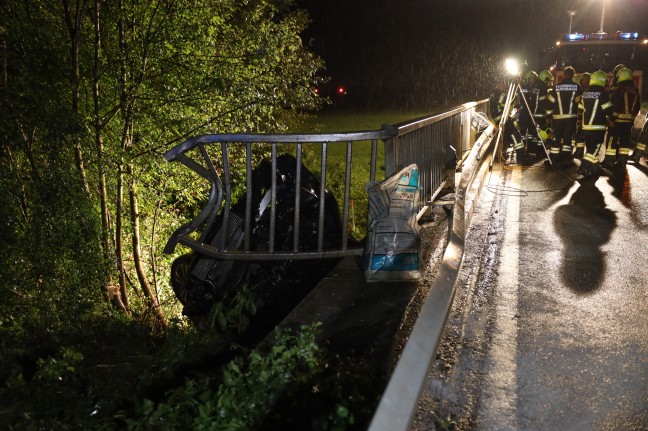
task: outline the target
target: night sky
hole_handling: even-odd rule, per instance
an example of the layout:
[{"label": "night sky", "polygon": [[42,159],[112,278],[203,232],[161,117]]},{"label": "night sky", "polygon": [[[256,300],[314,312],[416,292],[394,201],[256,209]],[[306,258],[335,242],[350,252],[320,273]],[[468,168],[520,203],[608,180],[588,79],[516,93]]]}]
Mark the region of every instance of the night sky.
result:
[{"label": "night sky", "polygon": [[[487,96],[501,75],[503,58],[514,55],[535,65],[540,50],[550,46],[569,29],[569,9],[577,10],[571,31],[594,32],[599,31],[602,0],[304,0],[297,0],[298,6],[308,10],[313,22],[303,38],[325,61],[328,69],[322,74],[331,77],[331,85],[343,84],[348,87],[352,105],[407,110],[424,110],[436,107],[445,107]],[[604,30],[610,34],[618,30],[637,31],[648,37],[648,0],[606,0]]]}]

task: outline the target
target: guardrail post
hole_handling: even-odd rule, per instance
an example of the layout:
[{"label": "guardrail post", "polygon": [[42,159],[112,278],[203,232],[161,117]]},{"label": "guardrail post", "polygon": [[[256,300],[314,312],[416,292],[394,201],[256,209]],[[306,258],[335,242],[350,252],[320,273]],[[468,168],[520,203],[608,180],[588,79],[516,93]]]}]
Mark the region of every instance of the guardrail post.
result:
[{"label": "guardrail post", "polygon": [[398,167],[396,166],[398,158],[397,156],[398,146],[398,131],[394,126],[386,124],[382,124],[382,129],[392,134],[393,137],[384,140],[385,173],[385,178],[388,178],[396,172]]}]

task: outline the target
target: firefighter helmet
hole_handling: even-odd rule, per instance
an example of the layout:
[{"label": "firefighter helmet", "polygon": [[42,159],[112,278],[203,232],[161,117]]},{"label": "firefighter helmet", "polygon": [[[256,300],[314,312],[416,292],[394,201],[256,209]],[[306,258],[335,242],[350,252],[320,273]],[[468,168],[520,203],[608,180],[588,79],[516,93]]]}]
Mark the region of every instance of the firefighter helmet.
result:
[{"label": "firefighter helmet", "polygon": [[615,66],[613,70],[613,77],[617,77],[616,76],[621,69],[623,69],[628,68],[623,64],[619,64]]},{"label": "firefighter helmet", "polygon": [[538,78],[542,81],[546,83],[554,78],[553,77],[553,76],[549,70],[543,70],[538,74]]},{"label": "firefighter helmet", "polygon": [[603,71],[599,70],[591,74],[590,81],[590,85],[593,86],[598,86],[605,87],[607,84],[607,74]]},{"label": "firefighter helmet", "polygon": [[578,82],[582,85],[583,82],[585,81],[589,84],[590,79],[591,75],[589,72],[585,72],[580,75]]},{"label": "firefighter helmet", "polygon": [[538,78],[538,76],[536,72],[532,70],[530,70],[526,72],[524,76],[524,80],[528,80],[531,76],[535,76],[533,77]]},{"label": "firefighter helmet", "polygon": [[616,76],[617,80],[617,82],[632,81],[633,79],[633,75],[631,70],[627,68],[623,68],[618,71]]}]

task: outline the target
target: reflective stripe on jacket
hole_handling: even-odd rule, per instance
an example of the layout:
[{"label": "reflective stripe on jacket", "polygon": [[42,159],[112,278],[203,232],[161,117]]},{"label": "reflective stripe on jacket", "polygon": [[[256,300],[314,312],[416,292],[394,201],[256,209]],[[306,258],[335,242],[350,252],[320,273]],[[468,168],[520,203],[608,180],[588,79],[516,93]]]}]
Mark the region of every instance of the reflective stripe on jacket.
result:
[{"label": "reflective stripe on jacket", "polygon": [[633,122],[640,109],[640,104],[641,104],[639,91],[632,82],[621,82],[616,89],[611,95],[611,101],[613,105],[613,114],[616,122]]},{"label": "reflective stripe on jacket", "polygon": [[567,78],[557,85],[550,91],[548,95],[549,106],[547,112],[554,119],[576,118],[578,111],[578,104],[580,103],[582,96],[582,90],[579,84],[574,83],[571,79]]},{"label": "reflective stripe on jacket", "polygon": [[590,86],[588,90],[582,94],[582,98],[578,108],[582,114],[582,130],[605,130],[607,123],[607,117],[612,114],[612,104],[607,93],[603,87],[599,86]]}]

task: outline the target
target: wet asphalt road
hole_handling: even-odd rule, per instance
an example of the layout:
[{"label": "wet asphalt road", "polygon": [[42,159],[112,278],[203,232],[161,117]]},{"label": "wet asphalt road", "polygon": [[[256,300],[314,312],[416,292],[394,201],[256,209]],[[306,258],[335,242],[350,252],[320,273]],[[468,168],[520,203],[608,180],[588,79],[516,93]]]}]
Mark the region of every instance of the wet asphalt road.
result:
[{"label": "wet asphalt road", "polygon": [[486,430],[648,430],[648,168],[644,165],[629,165],[626,172],[614,171],[593,181],[573,182],[576,166],[562,173],[539,166],[528,169],[494,170],[471,231],[462,283],[437,363],[433,366],[413,429],[440,429],[442,419],[453,421],[457,429]]}]

